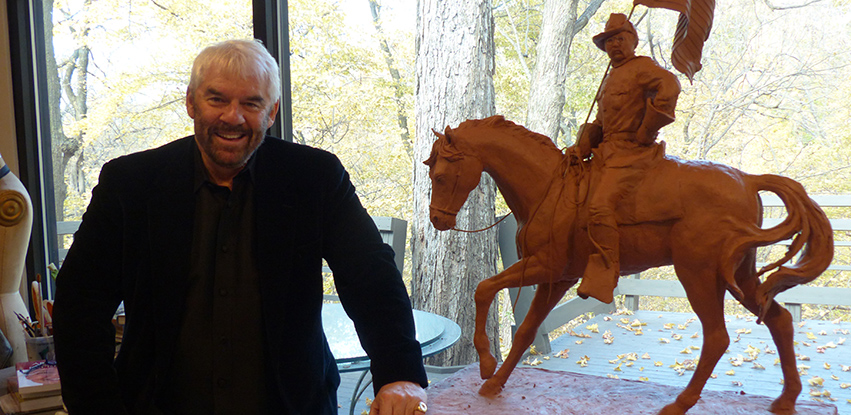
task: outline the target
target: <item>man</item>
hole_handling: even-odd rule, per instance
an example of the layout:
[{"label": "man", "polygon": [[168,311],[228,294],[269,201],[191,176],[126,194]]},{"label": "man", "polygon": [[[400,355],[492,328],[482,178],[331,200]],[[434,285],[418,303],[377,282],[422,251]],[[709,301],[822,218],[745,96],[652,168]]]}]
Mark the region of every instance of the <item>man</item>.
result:
[{"label": "man", "polygon": [[649,163],[665,149],[655,142],[659,129],[674,121],[674,112],[680,87],[676,76],[656,64],[651,58],[635,55],[638,39],[637,32],[624,14],[611,14],[604,31],[593,38],[594,44],[607,53],[611,61],[611,70],[605,78],[597,100],[598,112],[593,123],[582,125],[576,147],[583,159],[592,155],[600,175],[589,201],[589,236],[599,252],[590,256],[578,293],[582,298],[593,297],[610,304],[619,274],[619,237],[614,211],[619,201],[636,187]]},{"label": "man", "polygon": [[[186,98],[187,113],[194,120],[195,134],[155,149],[122,157],[105,164],[81,225],[57,279],[54,326],[56,347],[64,400],[71,414],[337,414],[336,391],[340,378],[321,325],[322,257],[333,270],[340,299],[356,326],[370,359],[376,397],[371,413],[385,415],[424,413],[426,378],[407,294],[389,247],[383,243],[339,160],[329,153],[265,136],[278,111],[280,92],[277,64],[261,44],[251,41],[226,41],[203,50],[194,62]],[[123,342],[114,362],[114,333],[110,319],[122,300],[126,315]]]}]

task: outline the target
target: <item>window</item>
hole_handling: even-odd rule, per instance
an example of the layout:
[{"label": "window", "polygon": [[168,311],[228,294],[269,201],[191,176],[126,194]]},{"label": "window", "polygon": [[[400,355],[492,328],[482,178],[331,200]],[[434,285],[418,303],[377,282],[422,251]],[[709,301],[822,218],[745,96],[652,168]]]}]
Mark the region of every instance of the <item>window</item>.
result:
[{"label": "window", "polygon": [[[21,176],[31,194],[36,212],[27,275],[46,274],[46,264],[60,262],[70,242],[70,236],[84,213],[102,165],[115,157],[161,145],[192,133],[192,123],[187,121],[184,99],[192,61],[199,49],[222,39],[255,37],[263,40],[274,56],[281,56],[278,50],[287,43],[286,30],[280,30],[278,22],[286,22],[286,1],[240,0],[143,2],[128,0],[111,0],[94,3],[90,0],[12,2],[8,3],[12,49],[16,108],[18,114],[19,150],[21,154]],[[285,93],[281,114],[288,114],[288,70],[282,70]],[[280,119],[276,126],[279,136],[283,127]]]}]

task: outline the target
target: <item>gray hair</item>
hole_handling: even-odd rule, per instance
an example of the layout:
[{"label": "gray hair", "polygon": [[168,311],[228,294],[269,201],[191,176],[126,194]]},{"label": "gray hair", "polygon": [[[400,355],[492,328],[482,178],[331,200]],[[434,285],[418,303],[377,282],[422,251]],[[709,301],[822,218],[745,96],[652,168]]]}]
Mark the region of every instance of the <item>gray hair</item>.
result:
[{"label": "gray hair", "polygon": [[190,94],[194,94],[195,90],[203,81],[204,76],[211,67],[216,67],[225,73],[242,78],[256,77],[267,81],[268,91],[273,103],[279,101],[281,93],[279,65],[259,40],[249,40],[227,40],[207,47],[201,51],[194,61],[192,68],[188,89]]}]

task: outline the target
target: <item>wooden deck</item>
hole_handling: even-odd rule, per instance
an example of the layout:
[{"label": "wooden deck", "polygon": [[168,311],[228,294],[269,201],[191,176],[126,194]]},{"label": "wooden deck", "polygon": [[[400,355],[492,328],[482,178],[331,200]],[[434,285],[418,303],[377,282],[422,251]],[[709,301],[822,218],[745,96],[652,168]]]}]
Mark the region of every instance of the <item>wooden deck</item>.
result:
[{"label": "wooden deck", "polygon": [[[638,311],[633,314],[611,314],[599,315],[578,327],[573,334],[563,335],[552,342],[552,354],[531,356],[524,364],[542,368],[624,379],[640,380],[684,387],[694,373],[687,368],[698,357],[703,340],[700,323],[693,314]],[[851,342],[846,343],[851,326],[848,322],[804,321],[796,324],[796,352],[804,390],[798,400],[819,400],[836,405],[840,414],[851,415]],[[706,390],[733,391],[772,397],[778,396],[782,388],[780,367],[777,363],[776,348],[765,325],[757,325],[753,316],[727,316],[727,326],[731,341],[728,351],[716,367],[713,378],[708,381]]]}]

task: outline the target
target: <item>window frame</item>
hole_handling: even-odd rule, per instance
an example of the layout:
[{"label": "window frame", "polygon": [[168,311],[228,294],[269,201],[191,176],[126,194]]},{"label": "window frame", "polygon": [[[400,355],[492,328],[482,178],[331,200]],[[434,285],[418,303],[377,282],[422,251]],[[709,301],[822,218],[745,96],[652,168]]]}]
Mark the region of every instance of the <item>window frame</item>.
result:
[{"label": "window frame", "polygon": [[[33,226],[26,261],[27,287],[34,280],[36,275],[49,275],[48,264],[58,262],[58,247],[56,214],[54,210],[51,146],[47,109],[47,83],[44,72],[46,66],[42,1],[36,0],[21,1],[8,0],[6,4],[8,20],[16,136],[20,179],[29,192],[33,207]],[[270,134],[292,142],[292,116],[289,47],[288,0],[252,0],[254,36],[265,44],[280,66],[282,95],[280,110],[275,123],[270,129]],[[51,279],[46,277],[48,297],[52,298],[53,288]]]}]

